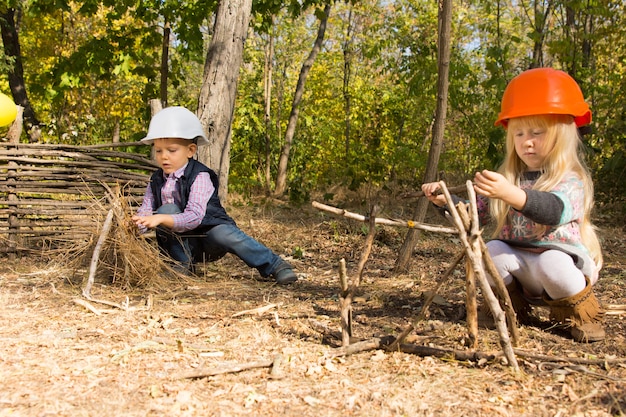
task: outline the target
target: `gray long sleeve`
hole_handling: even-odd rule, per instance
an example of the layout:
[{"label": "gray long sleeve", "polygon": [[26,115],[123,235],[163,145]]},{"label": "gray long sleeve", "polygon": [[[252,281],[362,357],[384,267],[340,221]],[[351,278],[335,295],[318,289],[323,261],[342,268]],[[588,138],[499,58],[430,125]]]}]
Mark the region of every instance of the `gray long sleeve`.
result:
[{"label": "gray long sleeve", "polygon": [[552,193],[548,192],[533,190],[526,190],[527,200],[525,206],[520,212],[525,216],[536,223],[550,226],[554,226],[560,223],[564,207],[564,203],[559,197]]}]

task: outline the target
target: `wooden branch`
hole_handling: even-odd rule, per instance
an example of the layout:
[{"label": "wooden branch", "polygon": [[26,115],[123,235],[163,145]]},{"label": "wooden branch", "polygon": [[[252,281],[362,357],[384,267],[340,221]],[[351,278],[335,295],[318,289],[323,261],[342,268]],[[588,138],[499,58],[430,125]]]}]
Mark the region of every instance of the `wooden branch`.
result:
[{"label": "wooden branch", "polygon": [[571,357],[562,357],[558,356],[544,355],[526,351],[518,348],[517,347],[514,351],[516,355],[524,358],[531,359],[543,362],[560,362],[576,364],[591,365],[597,365],[607,370],[607,365],[626,364],[626,358],[605,358],[595,359]]},{"label": "wooden branch", "polygon": [[348,295],[347,294],[349,287],[346,264],[344,257],[340,261],[339,271],[340,285],[342,293],[342,296]]},{"label": "wooden branch", "polygon": [[127,298],[125,303],[121,304],[101,299],[97,299],[90,297],[88,299],[89,301],[117,308],[122,310],[127,311],[129,310],[128,305],[128,298]]},{"label": "wooden branch", "polygon": [[[430,225],[412,221],[412,220],[407,221],[395,219],[376,218],[376,224],[419,229],[426,231],[432,232],[452,234],[456,234],[457,230],[453,228],[434,225]],[[367,217],[341,209],[313,201],[312,206],[320,210],[326,211],[331,213],[362,222],[370,221]]]},{"label": "wooden branch", "polygon": [[337,348],[330,354],[331,358],[347,356],[358,353],[373,350],[384,349],[387,351],[400,351],[406,353],[415,354],[419,356],[431,356],[441,358],[451,358],[455,360],[477,362],[480,360],[486,360],[490,361],[496,359],[498,355],[475,351],[464,351],[439,347],[401,343],[397,348],[389,349],[393,344],[393,337],[388,336],[381,338],[374,338],[355,343],[347,347]]},{"label": "wooden branch", "polygon": [[[42,159],[27,157],[18,157],[4,156],[0,155],[0,161],[12,161],[20,163],[28,163],[52,166],[63,164],[63,166],[68,166],[90,168],[96,167],[103,168],[112,167],[112,163],[109,163],[101,161],[85,161],[67,160],[61,161],[53,159]],[[141,169],[143,165],[119,162],[118,162],[114,164],[117,167],[128,169]]]},{"label": "wooden branch", "polygon": [[478,322],[477,291],[475,274],[470,259],[466,257],[466,320],[468,331],[469,344],[472,348],[476,348],[478,343]]},{"label": "wooden branch", "polygon": [[369,222],[369,228],[368,233],[366,237],[364,246],[362,251],[357,269],[357,279],[354,285],[353,284],[354,289],[353,294],[358,288],[362,281],[363,272],[368,259],[371,253],[372,246],[375,238],[376,232],[376,217],[378,213],[379,209],[375,204],[371,209],[368,220]]},{"label": "wooden branch", "polygon": [[472,217],[471,237],[473,241],[472,243],[474,250],[482,260],[481,269],[487,268],[487,272],[491,275],[495,291],[500,300],[503,300],[505,316],[508,321],[508,328],[511,335],[513,345],[518,346],[519,338],[516,313],[514,310],[508,291],[505,286],[502,278],[498,272],[494,264],[483,240],[479,228],[479,219],[477,205],[477,198],[471,181],[467,181],[467,189],[470,200],[470,209]]},{"label": "wooden branch", "polygon": [[283,303],[279,303],[277,304],[270,304],[260,307],[253,309],[246,310],[235,313],[230,317],[234,317],[233,318],[245,315],[256,315],[260,316],[272,309],[276,308]]},{"label": "wooden branch", "polygon": [[88,278],[84,287],[82,293],[85,298],[89,299],[91,298],[90,291],[95,279],[95,275],[97,270],[97,266],[99,259],[99,254],[111,228],[113,222],[114,208],[111,208],[108,213],[104,223],[98,240],[94,250],[90,264],[90,270]]},{"label": "wooden branch", "polygon": [[415,320],[408,326],[403,331],[389,347],[389,350],[397,350],[406,337],[417,328],[418,323],[425,318],[428,310],[435,297],[439,291],[441,286],[445,283],[454,270],[465,255],[465,253],[462,249],[456,256],[444,274],[439,280],[437,285],[433,291],[431,291],[420,310],[420,312]]},{"label": "wooden branch", "polygon": [[369,339],[362,341],[356,342],[352,344],[338,348],[331,352],[330,357],[332,358],[346,356],[366,351],[377,350],[389,345],[395,340],[393,336],[389,336],[382,338],[375,338]]},{"label": "wooden branch", "polygon": [[[486,277],[485,272],[482,266],[482,254],[479,244],[472,244],[469,239],[463,222],[447,188],[445,182],[441,181],[439,184],[445,196],[448,207],[458,231],[459,236],[466,250],[467,255],[471,261],[473,270],[482,290],[484,299],[491,308],[500,339],[500,343],[510,366],[512,366],[516,372],[519,372],[519,366],[515,357],[507,329],[505,315],[501,308],[497,299],[492,290]],[[475,240],[480,238],[480,236],[472,238]]]},{"label": "wooden branch", "polygon": [[345,260],[346,259],[342,258],[339,265],[339,275],[341,292],[340,295],[340,316],[341,334],[342,346],[346,346],[350,344],[350,340],[352,333],[352,326],[351,303],[348,278]]},{"label": "wooden branch", "polygon": [[[402,198],[417,198],[424,197],[424,192],[422,191],[415,191],[411,192],[408,192],[401,195]],[[454,193],[465,192],[466,190],[466,186],[464,185],[460,185],[458,186],[450,187],[448,192]]]},{"label": "wooden branch", "polygon": [[102,312],[86,301],[81,299],[73,299],[73,302],[84,307],[95,314],[99,316],[103,313]]},{"label": "wooden branch", "polygon": [[46,156],[65,151],[79,153],[81,158],[84,155],[89,155],[100,158],[104,157],[135,160],[153,168],[158,168],[155,162],[141,154],[136,153],[112,151],[104,151],[98,150],[103,148],[126,147],[140,145],[145,146],[145,144],[138,142],[113,144],[112,143],[106,144],[81,146],[58,144],[28,144],[22,143],[11,146],[6,146],[7,150],[0,149],[0,155],[44,155]]},{"label": "wooden branch", "polygon": [[[375,205],[370,209],[369,222],[369,229],[359,262],[357,269],[357,278],[349,287],[346,291],[342,291],[342,296],[340,300],[342,333],[342,345],[346,346],[350,344],[350,339],[352,336],[352,301],[362,281],[362,277],[365,265],[370,255],[376,232],[376,215],[379,208]],[[345,285],[343,278],[340,283],[342,289]],[[345,260],[343,266],[345,269]],[[347,284],[347,279],[344,280]]]},{"label": "wooden branch", "polygon": [[[424,346],[420,345],[403,343],[399,345],[397,349],[391,350],[389,347],[393,345],[393,336],[386,336],[381,338],[374,338],[358,342],[346,347],[337,348],[330,352],[330,358],[343,357],[363,352],[381,349],[388,351],[398,351],[425,357],[430,356],[440,358],[449,358],[459,361],[477,362],[482,361],[493,361],[502,355],[500,354],[477,351],[466,351],[433,346]],[[515,348],[514,353],[518,356],[547,363],[552,363],[559,362],[568,364],[589,365],[594,365],[606,369],[611,365],[622,364],[626,363],[626,358],[606,359],[593,359],[569,357],[562,357],[538,354]],[[606,377],[603,374],[598,376]]]},{"label": "wooden branch", "polygon": [[251,369],[266,368],[273,367],[276,363],[277,369],[276,373],[280,374],[280,364],[282,361],[282,357],[278,355],[271,360],[263,360],[239,364],[223,364],[211,369],[199,369],[192,372],[182,374],[177,379],[196,379],[230,373],[236,373]]},{"label": "wooden branch", "polygon": [[626,304],[616,305],[618,304],[614,304],[610,305],[605,305],[604,308],[604,314],[607,315],[619,315],[626,314]]}]

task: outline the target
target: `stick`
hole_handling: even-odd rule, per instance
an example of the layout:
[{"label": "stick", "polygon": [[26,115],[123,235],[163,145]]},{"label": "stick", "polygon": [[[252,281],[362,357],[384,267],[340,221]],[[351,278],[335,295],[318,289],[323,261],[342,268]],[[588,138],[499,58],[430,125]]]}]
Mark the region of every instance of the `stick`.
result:
[{"label": "stick", "polygon": [[[410,344],[403,343],[398,346],[398,350],[405,353],[415,354],[419,356],[431,356],[441,358],[449,357],[455,360],[466,361],[492,360],[498,357],[497,355],[476,351],[463,351],[439,347]],[[339,348],[332,352],[331,357],[342,357],[362,352],[380,349],[388,345],[389,347],[394,343],[390,343],[393,338],[388,336],[381,338],[375,338],[356,343],[346,347]],[[387,352],[391,349],[386,348]]]},{"label": "stick", "polygon": [[97,266],[99,259],[99,254],[111,228],[113,219],[114,212],[114,208],[111,208],[108,213],[98,240],[93,253],[90,265],[90,270],[88,278],[86,283],[83,289],[82,293],[85,298],[90,299],[90,294],[91,288],[94,282],[95,276],[97,270]]},{"label": "stick", "polygon": [[[379,224],[402,227],[414,228],[432,232],[452,234],[456,234],[457,230],[453,228],[441,226],[424,224],[424,223],[415,222],[411,220],[408,221],[396,219],[376,218],[374,223]],[[314,201],[311,203],[315,208],[345,217],[351,219],[363,222],[369,221],[368,217],[330,206]]]},{"label": "stick", "polygon": [[[342,296],[340,301],[342,334],[342,346],[349,346],[352,333],[352,301],[361,282],[365,265],[369,257],[376,233],[376,215],[379,208],[375,205],[370,209],[369,222],[369,230],[359,262],[357,272],[357,277],[356,281],[352,283],[347,291],[342,291]],[[342,290],[347,283],[347,277],[341,278]],[[343,266],[345,269],[345,260]]]},{"label": "stick", "polygon": [[251,314],[249,315],[255,314],[259,316],[263,315],[266,312],[274,308],[276,308],[282,303],[277,303],[279,304],[269,304],[265,306],[259,307],[258,308],[241,311],[233,314],[231,317],[238,317],[244,315]]},{"label": "stick", "polygon": [[518,349],[513,349],[518,356],[543,362],[562,362],[575,364],[594,365],[600,366],[607,370],[607,365],[621,364],[626,363],[626,358],[604,359],[591,359],[587,358],[565,357],[554,356],[538,354]]},{"label": "stick", "polygon": [[[485,299],[492,311],[500,339],[500,343],[502,347],[504,354],[508,361],[510,366],[514,368],[516,372],[519,372],[519,366],[515,357],[510,341],[506,325],[505,315],[500,306],[498,301],[489,284],[482,266],[482,253],[480,250],[480,245],[472,244],[469,239],[462,220],[446,186],[445,182],[441,181],[440,186],[446,198],[449,210],[457,227],[459,236],[466,250],[468,256],[472,263],[472,267],[480,285]],[[473,238],[478,240],[479,236]]]},{"label": "stick", "polygon": [[350,339],[352,334],[351,307],[351,303],[349,287],[346,266],[345,260],[343,257],[340,261],[339,272],[341,290],[340,301],[340,314],[341,334],[342,346],[348,346],[350,343]]},{"label": "stick", "polygon": [[374,350],[382,348],[392,343],[395,339],[391,336],[387,336],[383,338],[374,338],[358,342],[352,344],[347,346],[343,346],[334,350],[331,354],[331,358],[346,356],[361,352]]},{"label": "stick", "polygon": [[98,303],[106,305],[117,308],[122,310],[127,311],[129,310],[127,301],[125,305],[113,302],[107,300],[97,299],[90,297],[86,297],[89,301]]},{"label": "stick", "polygon": [[[422,191],[415,191],[413,192],[408,192],[401,195],[401,197],[406,198],[415,198],[424,197],[424,192]],[[450,187],[448,192],[455,193],[462,192],[466,191],[466,186],[464,185],[460,185],[458,186]]]},{"label": "stick", "polygon": [[476,279],[469,256],[466,260],[466,320],[468,328],[468,335],[470,344],[473,348],[477,348],[478,338],[478,330],[477,297]]},{"label": "stick", "polygon": [[607,315],[621,315],[626,313],[626,305],[624,304],[619,305],[617,304],[611,304],[613,305],[608,305],[604,306],[604,314]]},{"label": "stick", "polygon": [[378,212],[378,208],[375,204],[371,209],[369,217],[369,226],[368,235],[366,236],[366,240],[360,259],[358,266],[357,273],[357,280],[354,286],[353,284],[354,292],[360,285],[365,265],[369,257],[376,233],[376,216]]},{"label": "stick", "polygon": [[[477,298],[476,275],[474,271],[472,262],[469,256],[466,259],[466,321],[468,329],[468,336],[470,344],[473,348],[476,348],[478,341],[478,315]],[[461,220],[466,231],[472,227],[472,222],[469,217],[467,210],[467,205],[461,202],[457,205],[459,208],[458,213]],[[452,218],[451,222],[455,222]]]},{"label": "stick", "polygon": [[224,364],[212,369],[202,369],[180,375],[177,379],[195,379],[218,375],[230,373],[236,373],[252,369],[272,367],[274,360],[261,360],[259,361],[240,364]]},{"label": "stick", "polygon": [[89,303],[83,300],[79,299],[73,299],[73,302],[84,307],[95,314],[99,316],[103,313],[101,311],[97,309]]},{"label": "stick", "polygon": [[[500,355],[479,351],[465,351],[433,346],[424,346],[412,344],[402,343],[397,350],[406,353],[416,354],[420,356],[447,357],[451,357],[456,360],[469,361],[473,361],[486,360],[490,361],[495,359]],[[518,349],[513,350],[518,356],[543,362],[561,362],[565,363],[602,366],[605,370],[608,365],[613,365],[626,363],[626,358],[608,359],[593,359],[569,357],[562,357],[537,354]],[[352,344],[348,347],[343,347],[333,350],[330,358],[347,356],[358,353],[384,348],[391,345],[392,336],[386,336],[381,338],[374,338]]]},{"label": "stick", "polygon": [[388,350],[397,350],[398,346],[402,343],[407,336],[416,329],[419,322],[425,318],[427,311],[443,283],[447,281],[448,278],[465,255],[465,251],[460,251],[442,277],[435,288],[426,299],[416,319],[408,326],[404,330],[389,347]]},{"label": "stick", "polygon": [[509,331],[511,335],[513,345],[517,346],[519,339],[516,312],[515,314],[509,294],[500,275],[497,270],[482,238],[479,229],[479,222],[477,206],[477,198],[471,181],[467,181],[467,189],[470,200],[470,207],[472,215],[472,222],[471,235],[474,240],[474,249],[480,256],[483,262],[482,266],[483,270],[486,267],[494,282],[494,286],[499,299],[503,300],[505,316],[508,319]]}]

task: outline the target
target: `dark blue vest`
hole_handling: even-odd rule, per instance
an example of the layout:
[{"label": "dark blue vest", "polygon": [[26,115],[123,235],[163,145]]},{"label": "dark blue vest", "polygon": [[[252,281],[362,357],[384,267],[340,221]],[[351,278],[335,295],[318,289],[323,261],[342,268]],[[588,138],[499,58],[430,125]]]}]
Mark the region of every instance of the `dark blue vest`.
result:
[{"label": "dark blue vest", "polygon": [[[216,173],[205,165],[194,159],[189,159],[188,165],[185,169],[184,174],[178,180],[176,184],[177,190],[181,198],[180,205],[181,212],[184,211],[188,201],[191,187],[199,173],[204,172],[209,173],[212,182],[215,189],[207,205],[205,215],[199,227],[195,231],[208,229],[219,224],[235,224],[235,221],[227,214],[218,197],[219,181]],[[151,175],[150,185],[154,200],[154,211],[162,205],[161,191],[165,183],[163,169],[159,169]]]}]

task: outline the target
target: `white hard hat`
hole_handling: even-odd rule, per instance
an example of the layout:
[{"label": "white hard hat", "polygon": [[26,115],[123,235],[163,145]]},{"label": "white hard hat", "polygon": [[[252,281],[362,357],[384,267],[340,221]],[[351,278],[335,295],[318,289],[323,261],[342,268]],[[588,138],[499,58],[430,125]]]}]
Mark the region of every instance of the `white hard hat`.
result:
[{"label": "white hard hat", "polygon": [[196,140],[197,145],[208,145],[209,143],[201,123],[195,114],[183,107],[175,106],[165,108],[154,115],[150,122],[148,132],[141,142],[148,144],[152,144],[155,139],[166,138],[180,138],[190,140]]}]

